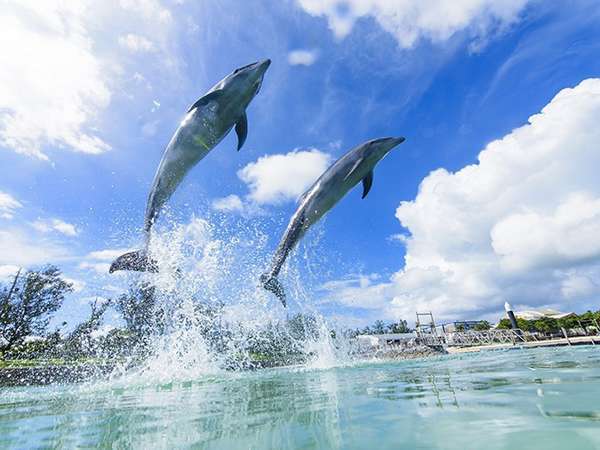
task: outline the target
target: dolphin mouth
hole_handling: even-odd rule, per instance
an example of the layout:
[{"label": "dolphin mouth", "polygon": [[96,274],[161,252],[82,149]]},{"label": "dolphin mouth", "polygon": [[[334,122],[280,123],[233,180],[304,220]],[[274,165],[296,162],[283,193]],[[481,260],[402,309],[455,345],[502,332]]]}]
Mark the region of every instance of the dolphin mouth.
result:
[{"label": "dolphin mouth", "polygon": [[266,70],[271,64],[271,59],[269,59],[267,58],[256,63],[262,68],[266,71]]},{"label": "dolphin mouth", "polygon": [[266,59],[255,63],[258,74],[259,74],[257,78],[256,85],[255,95],[256,95],[260,92],[262,85],[264,75],[271,63],[271,59]]},{"label": "dolphin mouth", "polygon": [[271,63],[271,59],[264,59],[266,60],[262,60],[255,63],[256,69],[258,71],[260,78],[262,78],[269,67]]}]

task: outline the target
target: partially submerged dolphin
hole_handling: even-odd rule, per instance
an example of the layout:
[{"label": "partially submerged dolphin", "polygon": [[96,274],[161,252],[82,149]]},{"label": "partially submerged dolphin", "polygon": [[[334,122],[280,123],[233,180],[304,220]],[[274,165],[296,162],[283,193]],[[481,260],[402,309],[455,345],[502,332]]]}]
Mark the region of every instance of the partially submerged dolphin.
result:
[{"label": "partially submerged dolphin", "polygon": [[300,197],[298,207],[291,219],[272,260],[270,271],[259,277],[264,288],[274,293],[286,307],[285,292],[277,277],[288,255],[300,240],[311,225],[315,223],[339,201],[347,192],[362,180],[363,186],[362,198],[366,197],[371,187],[373,180],[373,170],[376,164],[392,149],[404,141],[403,137],[394,138],[390,137],[368,141],[354,148],[339,159],[321,175],[319,179]]},{"label": "partially submerged dolphin", "polygon": [[148,256],[148,247],[151,229],[163,207],[191,168],[209,153],[229,132],[234,126],[238,137],[238,151],[243,146],[247,135],[247,119],[245,111],[251,101],[260,89],[264,75],[271,62],[267,59],[237,69],[222,80],[191,106],[166,148],[159,166],[148,198],[144,222],[145,245],[143,249],[122,255],[113,262],[109,270],[110,273],[120,270],[147,271],[158,272],[157,263]]}]

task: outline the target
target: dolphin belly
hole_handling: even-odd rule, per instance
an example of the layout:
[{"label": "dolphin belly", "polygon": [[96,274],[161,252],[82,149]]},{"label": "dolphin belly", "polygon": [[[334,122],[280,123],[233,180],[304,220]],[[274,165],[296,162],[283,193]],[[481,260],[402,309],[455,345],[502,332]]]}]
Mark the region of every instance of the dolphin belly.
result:
[{"label": "dolphin belly", "polygon": [[201,113],[186,119],[173,136],[158,167],[148,201],[145,222],[145,228],[148,232],[163,206],[169,199],[190,170],[212,150],[224,137],[233,126],[225,127],[215,114]]}]

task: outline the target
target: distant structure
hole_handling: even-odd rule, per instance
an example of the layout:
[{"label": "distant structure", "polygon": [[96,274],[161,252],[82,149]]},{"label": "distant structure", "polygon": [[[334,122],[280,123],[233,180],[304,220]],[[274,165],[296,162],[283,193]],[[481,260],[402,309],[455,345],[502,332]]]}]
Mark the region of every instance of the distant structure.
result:
[{"label": "distant structure", "polygon": [[[556,310],[550,309],[540,309],[538,310],[528,310],[514,313],[516,317],[527,320],[536,320],[544,318],[562,319],[567,317],[576,316],[577,314],[573,312],[561,312]],[[505,306],[506,308],[506,305],[511,306],[506,303]]]},{"label": "distant structure", "polygon": [[518,330],[519,329],[516,318],[511,305],[507,302],[505,302],[504,307],[511,324],[511,328],[514,330]]},{"label": "distant structure", "polygon": [[466,320],[462,321],[455,321],[449,324],[443,324],[444,332],[466,331],[475,330],[477,326],[483,322],[480,320]]},{"label": "distant structure", "polygon": [[370,347],[373,348],[395,346],[407,344],[414,340],[418,336],[413,332],[408,333],[395,333],[381,334],[359,335],[356,338],[360,346],[364,348]]},{"label": "distant structure", "polygon": [[[415,324],[417,337],[422,335],[425,334],[437,335],[437,332],[435,322],[433,316],[431,312],[422,313],[416,312],[416,322]],[[422,317],[430,319],[423,321]]]}]

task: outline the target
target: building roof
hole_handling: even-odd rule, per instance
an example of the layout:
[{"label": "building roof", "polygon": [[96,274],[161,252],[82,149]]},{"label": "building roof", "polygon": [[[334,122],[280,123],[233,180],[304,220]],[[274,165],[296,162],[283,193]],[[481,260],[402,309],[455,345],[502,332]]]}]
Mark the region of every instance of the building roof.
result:
[{"label": "building roof", "polygon": [[547,308],[546,309],[532,310],[528,310],[519,312],[515,312],[515,316],[522,319],[529,320],[537,320],[545,317],[550,318],[559,319],[571,316],[576,314],[573,312],[562,312]]}]

